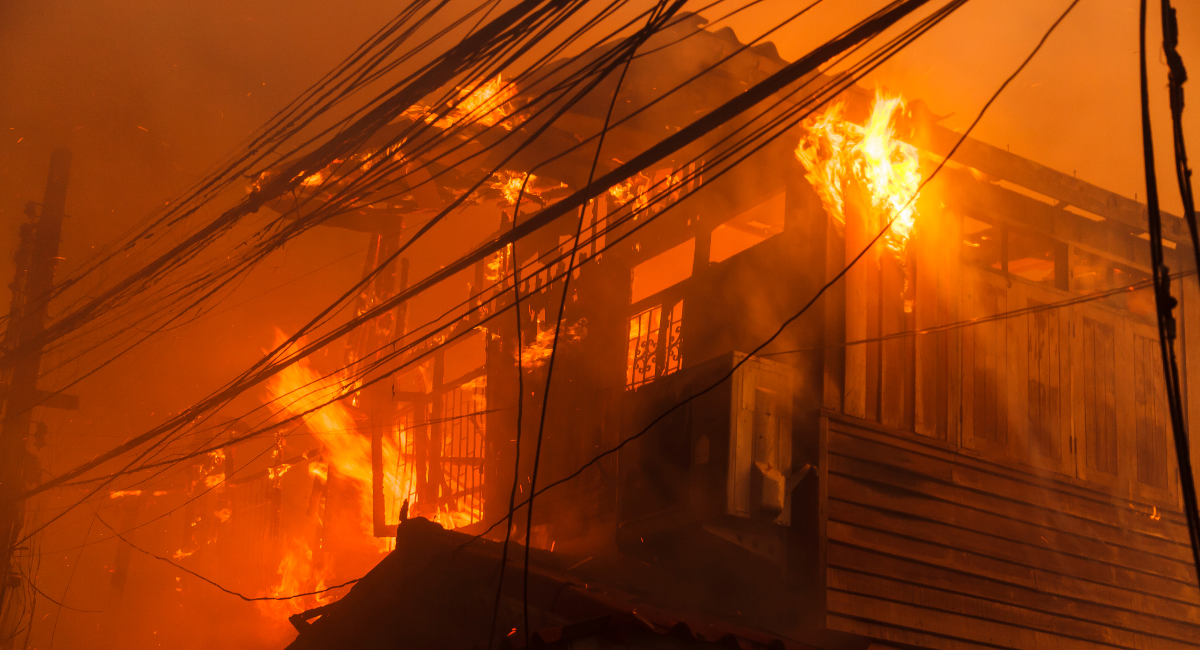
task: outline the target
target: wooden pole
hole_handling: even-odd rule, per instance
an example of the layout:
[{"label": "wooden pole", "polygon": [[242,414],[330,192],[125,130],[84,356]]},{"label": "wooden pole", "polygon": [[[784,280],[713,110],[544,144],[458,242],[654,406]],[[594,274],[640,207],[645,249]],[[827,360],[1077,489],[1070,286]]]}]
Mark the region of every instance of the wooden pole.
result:
[{"label": "wooden pole", "polygon": [[[19,577],[15,574],[12,553],[20,537],[24,521],[24,506],[17,498],[37,476],[24,476],[30,454],[25,446],[30,434],[32,409],[46,399],[37,389],[42,347],[31,343],[39,338],[44,328],[58,254],[72,154],[65,148],[52,152],[49,174],[41,210],[31,228],[21,227],[22,242],[18,252],[17,267],[13,285],[13,306],[4,340],[14,360],[8,375],[3,420],[0,424],[0,623],[0,638],[9,639],[3,647],[11,647],[12,631],[8,626],[13,623],[9,610],[18,596]],[[36,213],[32,202],[25,212],[33,217]]]}]

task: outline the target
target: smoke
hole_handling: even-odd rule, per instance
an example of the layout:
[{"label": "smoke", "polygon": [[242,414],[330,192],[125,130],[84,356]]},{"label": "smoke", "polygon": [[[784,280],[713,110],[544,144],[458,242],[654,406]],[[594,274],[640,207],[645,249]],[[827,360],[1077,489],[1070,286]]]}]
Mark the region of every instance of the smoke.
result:
[{"label": "smoke", "polygon": [[[1034,61],[994,105],[972,136],[1125,196],[1146,199],[1141,159],[1140,110],[1138,84],[1138,2],[1134,0],[1092,0],[1080,4],[1056,31]],[[947,116],[943,123],[956,130],[964,130],[999,84],[1014,70],[1069,1],[1055,2],[976,0],[878,70],[868,80],[925,102],[935,114]],[[1161,55],[1160,23],[1156,4],[1150,10],[1148,41],[1152,57],[1149,68],[1161,200],[1164,209],[1181,216],[1182,212],[1173,172],[1165,61]],[[784,59],[794,59],[881,2],[824,3],[807,18],[785,28],[772,37]],[[791,3],[769,0],[727,21],[744,42],[772,26]],[[1181,55],[1193,71],[1200,68],[1200,6],[1177,2]],[[1185,111],[1185,132],[1189,143],[1200,143],[1200,114],[1194,98]],[[1200,91],[1194,83],[1185,89],[1193,99]]]},{"label": "smoke", "polygon": [[[329,3],[312,0],[121,2],[48,0],[34,3],[3,3],[0,15],[0,89],[0,261],[0,285],[6,285],[16,233],[26,201],[41,201],[50,151],[64,145],[75,153],[62,246],[64,271],[184,188],[399,10],[395,2]],[[302,238],[272,258],[207,319],[158,340],[79,388],[82,411],[46,413],[52,474],[166,418],[255,360],[276,326],[289,332],[358,277],[365,235],[324,228],[321,238]],[[1137,3],[1133,0],[1088,0],[1076,9],[1021,78],[997,103],[975,133],[978,138],[1127,196],[1145,197],[1141,172],[1137,93]],[[78,549],[93,513],[84,508],[43,535],[39,587],[75,608],[107,610],[104,614],[71,613],[40,598],[30,647],[47,647],[56,618],[55,642],[63,648],[117,645],[184,648],[274,642],[255,635],[258,610],[134,552],[122,601],[111,598],[119,544],[112,540]],[[924,101],[952,127],[962,129],[1067,2],[977,0],[875,73],[871,81]],[[794,59],[879,4],[829,2],[771,37],[785,59]],[[746,42],[796,8],[784,0],[768,0],[714,27],[730,26]],[[1164,208],[1180,212],[1171,169],[1165,90],[1153,96]],[[1200,71],[1200,7],[1179,2],[1184,61]],[[182,520],[169,518],[145,529],[139,542],[156,549],[177,549]],[[1200,87],[1192,85],[1186,128],[1192,143],[1200,143]],[[48,513],[83,494],[68,490],[43,502]],[[1152,88],[1165,89],[1166,65],[1152,61]],[[713,20],[730,8],[723,5],[706,14]],[[69,367],[50,382],[70,380]],[[108,533],[96,526],[88,542]],[[8,292],[0,289],[0,305],[7,305]],[[1150,41],[1160,39],[1153,20]]]}]

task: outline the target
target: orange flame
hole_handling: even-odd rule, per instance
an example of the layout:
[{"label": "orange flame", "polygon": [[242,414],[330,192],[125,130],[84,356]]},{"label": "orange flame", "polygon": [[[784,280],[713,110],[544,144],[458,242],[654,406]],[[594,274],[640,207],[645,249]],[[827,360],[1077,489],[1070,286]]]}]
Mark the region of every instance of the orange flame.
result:
[{"label": "orange flame", "polygon": [[915,205],[921,180],[918,152],[916,148],[895,138],[893,125],[896,112],[903,110],[905,103],[901,96],[890,97],[877,90],[871,113],[864,125],[858,125],[844,119],[845,102],[838,102],[821,114],[804,121],[805,134],[794,153],[806,169],[806,176],[820,197],[825,208],[839,224],[845,224],[845,183],[852,177],[862,184],[869,195],[872,208],[892,223],[885,240],[888,247],[898,255],[902,256],[915,225],[916,212]]},{"label": "orange flame", "polygon": [[[373,524],[370,499],[372,478],[370,437],[360,432],[351,411],[339,398],[350,392],[352,386],[337,376],[323,376],[312,368],[305,358],[282,370],[267,382],[267,388],[272,396],[286,411],[295,416],[304,414],[305,424],[314,436],[323,444],[325,461],[335,469],[339,476],[349,480],[359,494],[362,533],[373,536]],[[395,467],[398,450],[393,441],[384,436],[384,468]],[[391,477],[385,476],[385,495],[395,495],[398,491],[393,471]],[[288,337],[276,329],[276,346],[281,345]],[[277,466],[276,473],[280,476],[286,468]],[[295,345],[304,345],[302,340]]]},{"label": "orange flame", "polygon": [[[504,83],[499,73],[495,78],[463,88],[458,88],[460,100],[452,110],[433,124],[444,129],[465,119],[479,123],[489,127],[501,122],[512,114],[512,107],[508,104],[518,93],[516,83]],[[502,126],[510,131],[514,126],[506,120]]]},{"label": "orange flame", "polygon": [[[306,426],[322,445],[322,462],[310,462],[306,471],[317,480],[325,481],[332,472],[352,487],[359,495],[358,530],[362,540],[374,546],[380,553],[387,552],[390,539],[375,537],[372,507],[371,437],[358,428],[354,413],[344,400],[355,390],[355,383],[338,376],[323,376],[303,359],[279,372],[266,382],[270,403],[278,404],[289,414],[303,417]],[[279,582],[268,591],[268,595],[276,596],[321,590],[331,577],[329,566],[313,564],[313,548],[304,539],[292,538],[286,543],[278,568]],[[395,513],[400,499],[409,498],[411,507],[418,505],[419,498],[415,493],[416,475],[415,464],[400,461],[400,449],[413,447],[404,427],[396,426],[391,436],[383,436],[383,471],[385,512]],[[481,513],[461,507],[434,507],[430,505],[424,515],[448,528],[464,526],[479,520]],[[263,602],[264,612],[271,615],[294,613],[323,602],[324,595],[313,598]],[[269,469],[272,478],[282,475],[290,466],[281,463]],[[276,348],[288,339],[283,332],[276,330]],[[456,492],[461,490],[447,478],[448,485]],[[305,342],[301,339],[293,345],[302,346]]]},{"label": "orange flame", "polygon": [[523,193],[528,196],[536,196],[531,187],[538,176],[513,171],[506,170],[493,174],[496,180],[488,183],[489,187],[499,190],[506,202],[514,206]]},{"label": "orange flame", "polygon": [[[115,499],[133,496],[139,496],[144,492],[141,490],[119,490],[110,492],[109,497],[111,499]],[[157,492],[154,494],[157,495],[161,493]]]},{"label": "orange flame", "polygon": [[632,211],[637,212],[645,209],[649,202],[649,192],[651,179],[641,172],[623,182],[613,186],[608,191],[620,207],[632,202]]},{"label": "orange flame", "polygon": [[[521,355],[522,367],[527,370],[539,368],[547,362],[552,351],[554,340],[554,332],[553,327],[542,331],[539,327],[535,340],[522,348]],[[581,320],[572,325],[564,325],[561,330],[559,338],[559,344],[581,341],[587,335],[586,320]]]}]

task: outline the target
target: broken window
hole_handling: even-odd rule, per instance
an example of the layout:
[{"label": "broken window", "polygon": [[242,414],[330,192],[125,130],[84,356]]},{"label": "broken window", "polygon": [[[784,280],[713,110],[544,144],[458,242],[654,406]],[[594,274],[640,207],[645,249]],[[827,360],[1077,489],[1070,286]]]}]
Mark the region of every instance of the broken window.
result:
[{"label": "broken window", "polygon": [[1000,226],[964,215],[962,228],[963,238],[963,260],[968,263],[998,271],[1004,271],[1004,263],[1002,247],[1002,234]]},{"label": "broken window", "polygon": [[682,301],[677,301],[670,308],[664,318],[662,305],[652,307],[632,316],[629,321],[629,333],[627,345],[627,389],[635,389],[658,378],[678,371],[683,363],[680,346],[682,315]]},{"label": "broken window", "polygon": [[1066,274],[1066,245],[1051,238],[1035,232],[1011,228],[1006,225],[987,222],[966,215],[963,220],[963,260],[969,263],[1032,282],[1041,284],[1067,291]]},{"label": "broken window", "polygon": [[1009,229],[1006,233],[1005,249],[1007,264],[1007,271],[1011,274],[1033,282],[1056,286],[1058,262],[1057,255],[1059,245],[1052,239],[1032,232]]},{"label": "broken window", "polygon": [[784,227],[784,215],[785,193],[781,192],[776,195],[749,209],[730,220],[718,226],[711,232],[709,263],[719,263],[782,232]]},{"label": "broken window", "polygon": [[686,241],[635,266],[632,271],[632,291],[631,304],[635,304],[685,280],[692,275],[695,250],[695,238]]},{"label": "broken window", "polygon": [[[1115,262],[1104,257],[1087,252],[1077,247],[1072,247],[1071,256],[1071,290],[1082,293],[1090,293],[1126,287],[1148,281],[1151,277],[1146,273]],[[1155,308],[1152,290],[1148,286],[1136,291],[1123,292],[1105,299],[1106,303],[1113,307],[1124,309],[1141,316],[1153,316]]]}]

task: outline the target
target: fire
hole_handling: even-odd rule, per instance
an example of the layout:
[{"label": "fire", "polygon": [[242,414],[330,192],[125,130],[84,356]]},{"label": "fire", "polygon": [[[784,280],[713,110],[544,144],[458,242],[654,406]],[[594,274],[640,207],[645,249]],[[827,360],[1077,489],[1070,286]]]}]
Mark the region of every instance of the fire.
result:
[{"label": "fire", "polygon": [[622,206],[632,202],[632,211],[637,212],[645,209],[649,202],[649,192],[651,179],[644,174],[640,173],[612,187],[608,191],[618,205]]},{"label": "fire", "polygon": [[[332,475],[358,493],[357,532],[366,547],[387,553],[390,539],[375,537],[372,504],[371,438],[367,432],[359,430],[356,415],[345,399],[356,388],[352,382],[336,376],[323,376],[304,359],[279,372],[267,382],[270,403],[281,406],[285,412],[294,416],[303,415],[305,425],[322,445],[321,460],[308,463],[307,474],[324,484]],[[332,576],[330,562],[321,561],[314,564],[313,551],[322,549],[319,543],[294,536],[285,544],[278,568],[279,582],[268,591],[268,595],[277,596],[322,589]],[[391,435],[382,436],[385,513],[396,513],[401,500],[409,498],[411,511],[415,511],[421,496],[416,494],[417,472],[414,464],[401,461],[400,450],[413,447],[405,427],[395,425]],[[482,513],[459,504],[437,506],[429,503],[419,512],[447,528],[466,526],[479,520]],[[264,611],[271,615],[291,613],[312,606],[313,600],[299,599],[266,603]],[[281,476],[290,466],[280,463],[269,470],[272,478]],[[455,493],[463,491],[447,476],[448,487]],[[276,330],[276,347],[288,338]],[[294,345],[304,345],[303,339]],[[323,602],[319,595],[316,604]]]},{"label": "fire", "polygon": [[496,180],[488,183],[489,187],[499,190],[506,202],[510,205],[515,205],[521,194],[537,196],[530,187],[537,178],[535,175],[505,170],[493,175]]},{"label": "fire", "polygon": [[[504,251],[498,251],[491,256],[486,266],[485,279],[490,282],[498,282],[503,272],[504,261],[508,250]],[[511,244],[509,244],[507,249],[511,249]]]},{"label": "fire", "polygon": [[465,119],[477,122],[489,127],[504,121],[502,126],[510,131],[514,126],[506,120],[513,111],[509,102],[516,97],[518,91],[515,83],[503,81],[502,76],[498,74],[495,78],[463,88],[458,89],[460,100],[452,110],[433,124],[439,128],[447,128]]},{"label": "fire", "polygon": [[326,176],[323,170],[307,176],[302,180],[301,185],[307,187],[320,186],[325,180]]},{"label": "fire", "polygon": [[902,256],[914,228],[916,215],[915,205],[921,180],[918,149],[894,137],[894,119],[898,111],[903,111],[905,104],[902,96],[891,97],[878,90],[871,113],[865,124],[858,125],[844,119],[845,103],[840,101],[821,114],[804,121],[805,134],[794,153],[806,169],[806,177],[816,190],[829,214],[840,224],[845,224],[845,184],[852,178],[864,187],[870,198],[871,207],[893,223],[884,241],[897,256]]},{"label": "fire", "polygon": [[[327,586],[323,568],[314,564],[312,549],[304,540],[293,539],[287,541],[279,567],[280,583],[270,590],[268,595],[275,596],[296,594],[323,590]],[[311,596],[283,601],[263,601],[259,603],[260,609],[270,616],[282,614],[287,615],[320,605],[337,597],[329,592]]]},{"label": "fire", "polygon": [[[349,407],[337,399],[349,391],[350,386],[336,376],[325,377],[312,368],[306,360],[302,360],[282,370],[267,382],[267,388],[273,399],[292,415],[300,415],[328,401],[326,405],[304,416],[305,425],[322,444],[324,459],[340,478],[348,480],[359,494],[361,530],[365,535],[374,535],[371,507],[371,485],[372,479],[370,437],[359,431],[355,418]],[[384,437],[384,467],[395,468],[398,451],[394,441]],[[385,485],[385,495],[396,495],[398,491],[393,470]],[[276,345],[282,344],[288,338],[278,329]],[[284,468],[277,468],[277,475],[282,475]]]},{"label": "fire", "polygon": [[[144,492],[141,490],[119,490],[110,492],[109,497],[111,499],[115,499],[133,496],[139,496]],[[161,494],[156,491],[155,495]]]},{"label": "fire", "polygon": [[[554,330],[550,328],[545,330],[539,328],[534,342],[527,345],[521,350],[521,359],[522,367],[526,369],[534,369],[539,368],[547,362],[552,351],[554,339]],[[559,343],[577,342],[586,336],[587,332],[585,318],[572,325],[564,325],[561,330]]]}]

